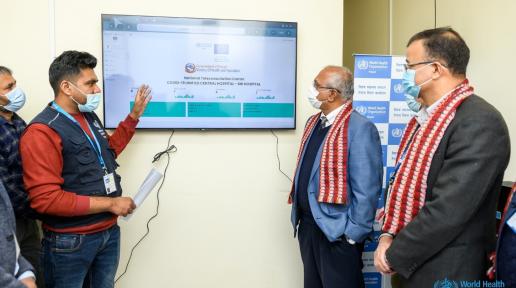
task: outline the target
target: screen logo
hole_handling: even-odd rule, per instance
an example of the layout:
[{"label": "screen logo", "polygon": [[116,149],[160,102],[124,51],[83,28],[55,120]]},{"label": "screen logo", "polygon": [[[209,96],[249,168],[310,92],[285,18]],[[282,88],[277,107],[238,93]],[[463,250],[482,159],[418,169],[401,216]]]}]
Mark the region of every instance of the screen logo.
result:
[{"label": "screen logo", "polygon": [[187,63],[185,66],[185,72],[188,73],[192,73],[196,72],[196,68],[195,64],[191,63]]}]

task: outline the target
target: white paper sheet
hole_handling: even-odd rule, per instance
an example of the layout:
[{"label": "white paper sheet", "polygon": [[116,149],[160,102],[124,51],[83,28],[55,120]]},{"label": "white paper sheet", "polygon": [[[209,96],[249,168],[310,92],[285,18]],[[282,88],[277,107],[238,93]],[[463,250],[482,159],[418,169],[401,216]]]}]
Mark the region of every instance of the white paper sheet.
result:
[{"label": "white paper sheet", "polygon": [[[154,168],[152,168],[152,169],[147,176],[141,185],[139,189],[137,194],[133,197],[133,200],[137,208],[141,206],[150,193],[153,189],[156,186],[163,176],[163,174],[162,174]],[[129,220],[132,215],[133,214],[130,214],[125,217],[122,218],[125,220]]]}]

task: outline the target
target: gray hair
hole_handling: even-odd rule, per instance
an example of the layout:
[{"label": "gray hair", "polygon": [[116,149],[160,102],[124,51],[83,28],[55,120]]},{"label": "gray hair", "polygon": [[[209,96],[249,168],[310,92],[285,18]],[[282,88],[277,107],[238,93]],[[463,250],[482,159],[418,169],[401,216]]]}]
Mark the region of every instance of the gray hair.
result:
[{"label": "gray hair", "polygon": [[328,83],[327,85],[332,88],[336,89],[341,92],[341,97],[347,100],[352,100],[354,92],[354,84],[353,75],[349,68],[343,66],[339,66],[329,65],[323,69],[328,69],[332,72],[329,77]]},{"label": "gray hair", "polygon": [[0,75],[3,74],[5,74],[12,75],[12,71],[8,68],[4,66],[0,66]]}]

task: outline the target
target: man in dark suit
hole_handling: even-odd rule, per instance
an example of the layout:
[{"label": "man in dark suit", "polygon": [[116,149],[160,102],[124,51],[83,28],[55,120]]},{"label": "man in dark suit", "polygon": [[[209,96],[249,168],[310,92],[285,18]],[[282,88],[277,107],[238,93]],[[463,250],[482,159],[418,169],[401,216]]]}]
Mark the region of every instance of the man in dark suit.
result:
[{"label": "man in dark suit", "polygon": [[321,111],[309,118],[303,136],[290,201],[293,205],[291,219],[296,234],[297,230],[304,270],[304,288],[356,288],[364,286],[361,257],[363,242],[372,231],[373,221],[382,184],[382,155],[379,134],[373,123],[352,109],[351,101],[353,94],[353,76],[347,68],[335,66],[328,66],[321,71],[315,79],[309,95],[310,103]]},{"label": "man in dark suit", "polygon": [[500,225],[499,237],[497,251],[497,258],[496,269],[497,279],[503,281],[506,287],[516,287],[516,209],[516,197],[514,197],[516,192],[516,181],[514,184],[506,205],[505,212]]},{"label": "man in dark suit", "polygon": [[396,171],[390,182],[385,211],[385,219],[375,257],[375,266],[380,272],[393,274],[393,284],[402,287],[431,287],[443,281],[476,281],[485,279],[489,251],[493,251],[495,244],[496,208],[504,173],[509,161],[510,145],[508,129],[500,113],[491,105],[475,94],[466,77],[466,69],[469,59],[469,48],[457,32],[448,27],[426,30],[416,34],[409,41],[407,46],[405,72],[403,82],[406,94],[417,99],[423,107],[408,124],[398,151]]},{"label": "man in dark suit", "polygon": [[31,265],[20,253],[20,251],[15,234],[16,228],[14,212],[8,195],[2,183],[0,181],[0,287],[11,288],[15,288],[36,287],[33,267]]}]

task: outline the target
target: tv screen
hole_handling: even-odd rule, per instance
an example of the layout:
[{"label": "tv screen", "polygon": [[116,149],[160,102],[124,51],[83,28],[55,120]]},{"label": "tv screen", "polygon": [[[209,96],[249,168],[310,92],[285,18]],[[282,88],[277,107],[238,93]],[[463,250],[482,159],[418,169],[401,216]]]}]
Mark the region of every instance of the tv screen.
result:
[{"label": "tv screen", "polygon": [[102,15],[104,121],[106,128],[115,128],[127,115],[132,107],[135,93],[141,84],[149,84],[152,89],[152,99],[140,120],[139,128],[165,129],[178,128],[211,129],[295,129],[295,119],[297,23],[257,21],[141,16],[113,15]]}]

